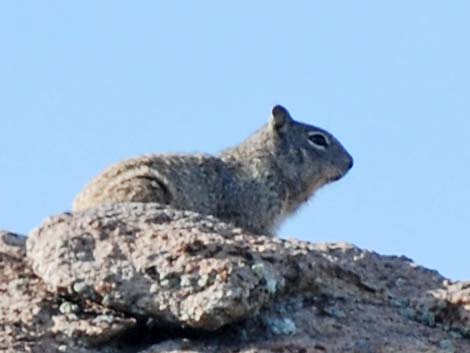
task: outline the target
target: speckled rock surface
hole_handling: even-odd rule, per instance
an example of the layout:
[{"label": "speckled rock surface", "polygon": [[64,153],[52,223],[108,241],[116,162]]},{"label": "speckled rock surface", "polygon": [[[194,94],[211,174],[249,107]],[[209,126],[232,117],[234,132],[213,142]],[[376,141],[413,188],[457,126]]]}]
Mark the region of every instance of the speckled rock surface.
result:
[{"label": "speckled rock surface", "polygon": [[334,282],[349,281],[348,274],[332,283],[323,283],[322,279],[328,276],[322,272],[332,270],[330,263],[321,253],[309,251],[310,244],[299,242],[289,242],[280,239],[243,233],[240,229],[194,213],[166,209],[150,204],[122,204],[87,211],[73,215],[65,214],[50,219],[30,235],[27,244],[28,254],[36,274],[41,277],[52,291],[76,295],[114,309],[140,316],[148,316],[164,324],[213,330],[255,315],[262,307],[268,306],[278,297],[294,289],[322,287],[324,291],[335,286]]},{"label": "speckled rock surface", "polygon": [[[90,343],[106,342],[111,337],[130,328],[135,325],[135,320],[90,304],[73,304],[73,310],[66,310],[67,306],[72,306],[66,299],[48,292],[45,285],[32,271],[26,262],[25,237],[8,232],[0,231],[0,352],[5,353],[40,352],[48,353],[59,352],[68,346],[68,352],[99,352],[85,347]],[[108,347],[98,351],[105,353],[115,351]],[[102,319],[106,315],[106,320]]]},{"label": "speckled rock surface", "polygon": [[26,237],[22,235],[17,234],[4,230],[0,230],[0,253],[7,254],[15,258],[22,258],[26,256]]},{"label": "speckled rock surface", "polygon": [[180,353],[288,353],[341,353],[470,352],[469,283],[451,282],[434,271],[419,267],[406,257],[382,256],[345,243],[319,244],[251,235],[209,217],[147,204],[124,204],[104,207],[75,214],[64,214],[50,218],[31,234],[26,242],[28,261],[25,260],[25,238],[6,232],[0,232],[0,352],[155,353],[165,352]]},{"label": "speckled rock surface", "polygon": [[423,296],[415,299],[412,304],[418,314],[427,313],[431,312],[435,321],[443,323],[445,328],[457,331],[470,338],[470,281],[461,281],[457,282],[445,281],[443,287],[428,292]]}]

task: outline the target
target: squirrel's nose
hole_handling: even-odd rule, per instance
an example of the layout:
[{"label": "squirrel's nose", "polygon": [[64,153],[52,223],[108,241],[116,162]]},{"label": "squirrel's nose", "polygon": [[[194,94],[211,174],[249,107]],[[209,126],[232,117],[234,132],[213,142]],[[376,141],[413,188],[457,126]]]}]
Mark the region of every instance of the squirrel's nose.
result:
[{"label": "squirrel's nose", "polygon": [[353,158],[352,157],[349,159],[348,170],[352,168],[354,164]]}]

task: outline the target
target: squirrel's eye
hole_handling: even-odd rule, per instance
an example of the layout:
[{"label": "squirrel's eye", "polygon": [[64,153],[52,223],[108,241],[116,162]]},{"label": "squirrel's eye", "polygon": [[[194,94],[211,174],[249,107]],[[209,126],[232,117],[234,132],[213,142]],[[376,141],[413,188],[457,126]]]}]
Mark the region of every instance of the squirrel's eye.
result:
[{"label": "squirrel's eye", "polygon": [[328,147],[328,143],[324,135],[317,133],[316,133],[308,136],[309,141],[316,146],[320,146],[320,147],[324,148]]}]

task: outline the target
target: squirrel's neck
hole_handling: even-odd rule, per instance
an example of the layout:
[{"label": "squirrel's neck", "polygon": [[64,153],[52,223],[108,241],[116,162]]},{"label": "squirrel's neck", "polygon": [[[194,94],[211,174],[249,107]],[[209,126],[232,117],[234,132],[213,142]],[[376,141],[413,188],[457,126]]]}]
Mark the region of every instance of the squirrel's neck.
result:
[{"label": "squirrel's neck", "polygon": [[265,179],[272,179],[278,174],[273,145],[272,140],[264,127],[256,132],[240,144],[222,151],[219,156],[225,163],[229,169],[240,177],[250,179],[261,182]]},{"label": "squirrel's neck", "polygon": [[225,163],[230,170],[244,182],[256,183],[258,185],[264,185],[266,189],[277,194],[283,205],[284,211],[286,215],[295,211],[305,202],[310,198],[319,185],[305,185],[301,179],[289,174],[287,170],[287,166],[280,163],[277,156],[277,149],[271,136],[268,129],[265,126],[253,134],[240,144],[234,147],[224,150],[219,156]]},{"label": "squirrel's neck", "polygon": [[276,155],[276,148],[271,137],[266,129],[261,129],[243,142],[235,147],[224,150],[219,156],[236,177],[238,177],[242,182],[253,183],[262,186],[260,190],[266,189],[269,193],[274,192],[282,203],[283,207],[283,212],[290,213],[294,212],[301,204],[307,200],[310,195],[306,195],[306,186],[297,180],[290,180],[283,169],[278,163]]}]

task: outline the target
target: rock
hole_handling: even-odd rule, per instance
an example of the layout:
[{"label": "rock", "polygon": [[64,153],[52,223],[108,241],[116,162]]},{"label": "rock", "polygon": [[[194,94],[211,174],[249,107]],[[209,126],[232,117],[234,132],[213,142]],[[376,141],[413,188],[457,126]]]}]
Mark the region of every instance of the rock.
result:
[{"label": "rock", "polygon": [[93,352],[95,351],[82,348],[89,343],[97,343],[105,341],[110,337],[135,325],[135,319],[123,318],[121,314],[116,313],[112,320],[104,323],[95,321],[99,314],[106,310],[95,305],[81,305],[77,310],[75,317],[68,317],[60,312],[59,307],[64,303],[64,299],[47,291],[44,282],[34,274],[25,260],[25,239],[13,233],[1,232],[0,237],[0,352],[4,353],[39,352],[59,352],[61,347],[68,347],[66,352]]},{"label": "rock", "polygon": [[4,230],[0,230],[0,252],[6,254],[10,254],[8,255],[13,256],[16,258],[21,258],[26,256],[26,237],[22,235],[17,234]]},{"label": "rock", "polygon": [[470,338],[470,281],[462,281],[456,282],[444,281],[443,288],[438,288],[428,292],[424,297],[415,299],[415,305],[421,316],[430,315],[429,312],[433,316],[434,320],[443,324],[446,329],[450,330],[454,330]]},{"label": "rock", "polygon": [[[380,304],[356,298],[336,300],[325,298],[308,298],[302,295],[296,297],[282,300],[273,307],[261,312],[259,316],[241,324],[230,327],[230,331],[208,339],[181,339],[166,341],[147,348],[144,353],[233,353],[275,353],[282,352],[319,353],[323,352],[334,353],[356,352],[361,353],[423,353],[470,352],[470,342],[466,339],[454,337],[441,327],[424,325],[403,316],[391,305]],[[278,334],[276,325],[283,320],[294,323],[296,328],[294,333]],[[345,315],[340,318],[328,315],[323,308],[331,305],[337,305]]]},{"label": "rock", "polygon": [[339,353],[470,352],[469,284],[464,282],[452,283],[436,272],[418,266],[405,257],[382,256],[345,243],[318,244],[253,235],[208,217],[151,204],[123,204],[107,206],[73,214],[68,213],[50,218],[30,235],[27,241],[27,262],[24,257],[24,238],[12,236],[0,237],[0,352],[92,352],[123,353],[196,352],[245,353],[266,352]]},{"label": "rock", "polygon": [[[192,212],[178,211],[152,204],[123,204],[98,208],[73,215],[66,214],[51,218],[30,235],[27,243],[28,254],[36,274],[41,277],[52,291],[74,295],[132,315],[150,317],[164,325],[183,326],[208,330],[215,330],[225,325],[243,320],[254,315],[263,307],[268,306],[277,298],[295,289],[310,288],[321,292],[337,291],[336,286],[345,281],[350,281],[349,273],[335,283],[324,283],[321,278],[329,278],[325,271],[342,271],[339,267],[324,257],[323,253],[313,251],[313,245],[300,242],[289,242],[275,238],[244,233],[211,217],[205,217]],[[353,281],[361,281],[353,276]]]}]

